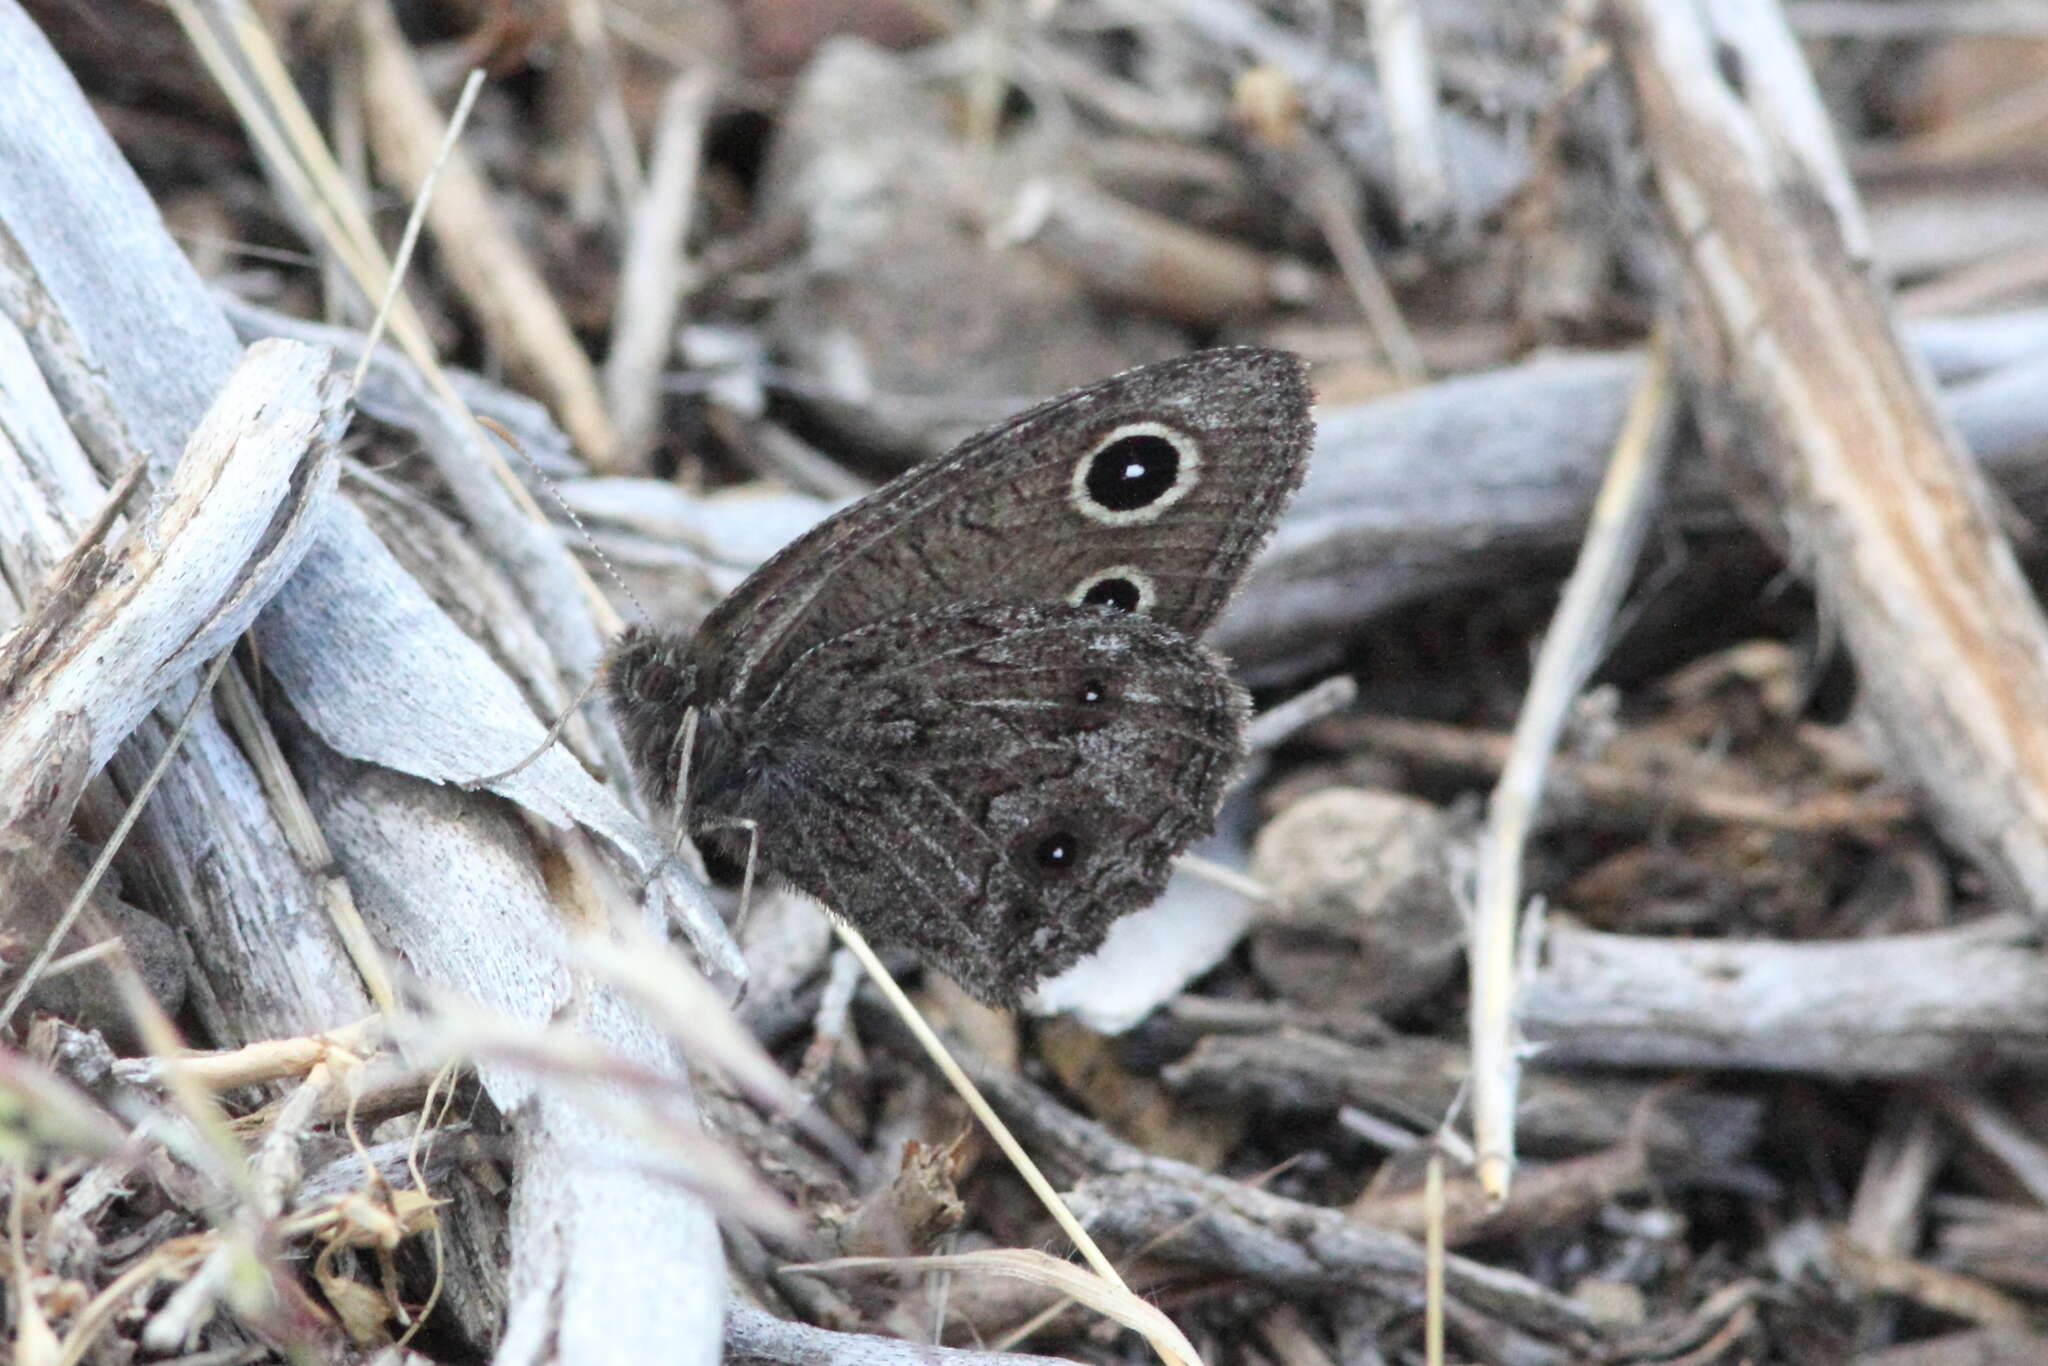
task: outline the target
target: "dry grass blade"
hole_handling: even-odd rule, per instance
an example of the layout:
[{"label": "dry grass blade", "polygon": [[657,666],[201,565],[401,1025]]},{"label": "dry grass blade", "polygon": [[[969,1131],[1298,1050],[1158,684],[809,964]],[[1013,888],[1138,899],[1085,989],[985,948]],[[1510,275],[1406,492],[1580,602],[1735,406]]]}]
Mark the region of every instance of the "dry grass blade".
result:
[{"label": "dry grass blade", "polygon": [[1085,1269],[1033,1249],[988,1249],[963,1253],[895,1258],[853,1257],[784,1266],[783,1272],[826,1275],[866,1270],[888,1270],[897,1272],[948,1271],[1006,1276],[1058,1292],[1143,1335],[1163,1352],[1168,1349],[1190,1364],[1200,1360],[1192,1344],[1162,1312],[1118,1282],[1111,1282]]},{"label": "dry grass blade", "polygon": [[475,1063],[491,1080],[509,1071],[548,1080],[559,1091],[576,1094],[588,1114],[634,1136],[654,1156],[633,1159],[662,1179],[675,1181],[713,1204],[721,1213],[780,1238],[801,1242],[807,1230],[790,1204],[726,1146],[676,1112],[673,1076],[623,1055],[586,1034],[565,1027],[543,1027],[461,1002],[446,992],[426,992],[433,1003],[431,1014],[403,1021],[398,1029],[412,1053],[422,1058]]},{"label": "dry grass blade", "polygon": [[[1094,1269],[1096,1283],[1130,1294],[1118,1273],[1006,1125],[990,1105],[857,930],[835,917],[832,926],[843,944],[856,956],[891,1006],[947,1080],[966,1103],[1038,1199]],[[1200,1366],[1200,1359],[1176,1328],[1167,1335],[1146,1334],[1148,1340],[1169,1366],[1177,1362]]]},{"label": "dry grass blade", "polygon": [[28,1164],[36,1160],[39,1150],[51,1150],[103,1161],[121,1152],[126,1139],[122,1126],[72,1085],[11,1050],[0,1048],[0,1162]]},{"label": "dry grass blade", "polygon": [[[677,1043],[700,1062],[717,1068],[765,1107],[786,1117],[795,1117],[810,1109],[811,1101],[751,1035],[742,1028],[723,998],[681,954],[628,921],[617,927],[618,942],[587,935],[570,943],[570,959],[599,979],[611,982],[648,1012]],[[856,1169],[861,1155],[835,1129],[807,1115],[803,1126]]]},{"label": "dry grass blade", "polygon": [[1586,540],[1538,657],[1507,762],[1491,797],[1487,829],[1482,836],[1470,937],[1472,1092],[1478,1179],[1495,1200],[1505,1200],[1515,1161],[1514,1117],[1519,1075],[1517,952],[1522,909],[1520,864],[1541,797],[1546,769],[1575,698],[1599,657],[1614,613],[1629,580],[1660,488],[1663,461],[1669,446],[1675,411],[1665,347],[1656,341],[1611,460]]}]

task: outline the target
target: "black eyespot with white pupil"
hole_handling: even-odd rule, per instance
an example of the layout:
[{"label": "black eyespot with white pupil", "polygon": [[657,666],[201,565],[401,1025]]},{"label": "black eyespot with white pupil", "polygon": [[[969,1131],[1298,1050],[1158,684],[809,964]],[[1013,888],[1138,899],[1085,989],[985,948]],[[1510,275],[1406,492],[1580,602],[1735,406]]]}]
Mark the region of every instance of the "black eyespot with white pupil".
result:
[{"label": "black eyespot with white pupil", "polygon": [[1090,679],[1083,682],[1077,692],[1077,700],[1084,705],[1093,705],[1102,702],[1108,695],[1107,685],[1099,679]]},{"label": "black eyespot with white pupil", "polygon": [[1198,444],[1188,434],[1159,421],[1128,422],[1106,432],[1077,461],[1072,472],[1071,504],[1082,516],[1101,524],[1117,526],[1152,522],[1194,489],[1198,481],[1201,463]]},{"label": "black eyespot with white pupil", "polygon": [[1081,596],[1081,604],[1089,606],[1104,606],[1126,612],[1137,610],[1144,599],[1139,585],[1127,577],[1106,577],[1092,584]]},{"label": "black eyespot with white pupil", "polygon": [[1080,843],[1077,837],[1067,831],[1056,831],[1042,837],[1033,849],[1033,858],[1040,869],[1046,872],[1053,873],[1069,871],[1077,863],[1080,853]]},{"label": "black eyespot with white pupil", "polygon": [[1174,487],[1180,471],[1180,452],[1172,442],[1155,433],[1134,433],[1112,441],[1093,456],[1086,478],[1087,491],[1096,504],[1112,512],[1129,512],[1152,505]]}]

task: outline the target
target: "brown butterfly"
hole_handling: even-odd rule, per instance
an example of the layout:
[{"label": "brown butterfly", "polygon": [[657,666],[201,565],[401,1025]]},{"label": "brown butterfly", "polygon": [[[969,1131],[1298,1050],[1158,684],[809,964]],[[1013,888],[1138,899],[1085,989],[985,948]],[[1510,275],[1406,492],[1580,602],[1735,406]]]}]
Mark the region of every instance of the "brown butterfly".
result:
[{"label": "brown butterfly", "polygon": [[629,630],[607,659],[606,690],[643,790],[696,835],[752,831],[761,867],[842,915],[876,942],[906,945],[989,1003],[1008,1004],[1098,947],[1113,921],[1159,896],[1177,854],[1211,830],[1224,791],[1242,759],[1247,697],[1198,637],[1214,621],[1302,478],[1313,432],[1304,366],[1291,354],[1233,347],[1147,366],[1054,398],[981,434],[821,522],[744,581],[689,638]]}]

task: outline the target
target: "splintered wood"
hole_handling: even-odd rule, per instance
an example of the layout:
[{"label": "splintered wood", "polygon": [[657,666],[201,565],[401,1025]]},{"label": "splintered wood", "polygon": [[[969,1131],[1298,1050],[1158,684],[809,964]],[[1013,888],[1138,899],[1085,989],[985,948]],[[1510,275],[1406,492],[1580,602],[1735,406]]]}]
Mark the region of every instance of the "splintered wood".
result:
[{"label": "splintered wood", "polygon": [[[0,0],[0,1060],[0,1356],[12,1361],[958,1364],[1933,1366],[2048,1360],[2048,629],[2035,592],[2048,558],[2048,28],[2018,6],[1869,0],[1558,0],[1553,4],[563,0],[554,6]],[[1213,345],[1297,352],[1317,394],[1307,479],[1207,640],[1256,694],[1245,771],[1165,892],[1018,1011],[992,1009],[895,945],[843,948],[818,904],[732,863],[649,814],[594,676],[623,623],[685,633],[781,548],[860,495],[1047,396]],[[940,510],[977,526],[1019,491],[1030,509],[964,581],[927,556],[932,607],[1021,585],[1047,546],[1095,548],[1062,475]],[[812,837],[909,868],[910,823],[842,805]],[[1130,581],[1215,533],[1168,508],[1102,570]],[[398,287],[391,263],[408,221],[426,225]],[[1205,445],[1196,483],[1238,467]],[[389,297],[388,346],[363,330]]]},{"label": "splintered wood", "polygon": [[1771,498],[1742,500],[1746,512],[1781,531],[1792,563],[1814,580],[1828,624],[1838,629],[1858,669],[1862,705],[1944,831],[2037,915],[2048,915],[2048,619],[2018,567],[1985,482],[1936,404],[1932,383],[1896,337],[1873,267],[1869,230],[1800,51],[1773,6],[1735,3],[1665,4],[1621,0],[1611,8],[1619,54],[1636,89],[1653,175],[1685,268],[1689,347],[1705,434],[1725,464],[1761,476]]}]

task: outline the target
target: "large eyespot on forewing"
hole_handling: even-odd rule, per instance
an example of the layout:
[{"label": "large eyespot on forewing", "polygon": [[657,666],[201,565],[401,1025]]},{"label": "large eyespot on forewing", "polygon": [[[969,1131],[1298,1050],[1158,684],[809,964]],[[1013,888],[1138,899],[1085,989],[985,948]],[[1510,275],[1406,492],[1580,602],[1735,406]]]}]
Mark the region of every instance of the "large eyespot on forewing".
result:
[{"label": "large eyespot on forewing", "polygon": [[1125,526],[1153,522],[1195,489],[1201,477],[1202,463],[1197,442],[1179,429],[1156,420],[1124,423],[1101,437],[1074,465],[1069,496],[1070,504],[1086,518],[1107,526]]}]

